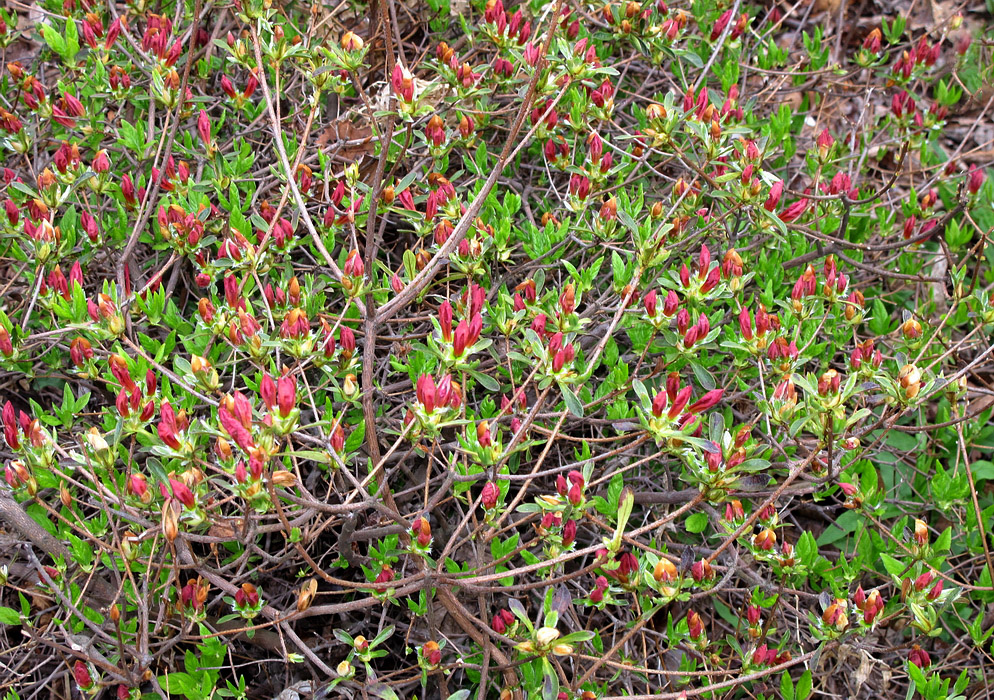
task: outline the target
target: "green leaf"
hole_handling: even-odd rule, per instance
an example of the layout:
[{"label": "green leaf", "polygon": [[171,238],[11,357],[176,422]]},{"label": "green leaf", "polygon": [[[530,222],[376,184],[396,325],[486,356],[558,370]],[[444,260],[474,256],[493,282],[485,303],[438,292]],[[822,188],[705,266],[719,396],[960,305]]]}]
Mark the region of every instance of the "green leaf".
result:
[{"label": "green leaf", "polygon": [[780,688],[781,695],[783,700],[795,700],[795,693],[793,684],[788,671],[784,671],[781,677]]},{"label": "green leaf", "polygon": [[352,432],[351,432],[346,440],[344,448],[347,453],[355,451],[363,444],[365,433],[365,420],[361,420]]},{"label": "green leaf", "polygon": [[583,404],[572,391],[569,387],[561,386],[562,393],[566,406],[570,413],[579,418],[582,418],[584,414]]},{"label": "green leaf", "polygon": [[795,690],[795,700],[806,700],[811,695],[813,684],[812,672],[810,670],[806,670],[800,677],[797,682]]},{"label": "green leaf", "polygon": [[701,513],[696,513],[687,518],[685,525],[688,532],[695,534],[698,534],[702,532],[707,528],[708,522],[708,517],[706,513],[700,512]]},{"label": "green leaf", "polygon": [[498,381],[492,377],[483,373],[474,371],[470,371],[469,374],[485,388],[489,391],[496,392],[500,390],[500,385]]},{"label": "green leaf", "polygon": [[0,624],[15,626],[20,626],[21,622],[19,613],[14,609],[6,607],[0,607]]},{"label": "green leaf", "polygon": [[890,555],[886,553],[881,553],[880,557],[886,571],[893,576],[900,576],[907,569],[906,565]]},{"label": "green leaf", "polygon": [[40,28],[43,37],[50,49],[61,57],[67,48],[60,32],[50,25],[44,23]]}]

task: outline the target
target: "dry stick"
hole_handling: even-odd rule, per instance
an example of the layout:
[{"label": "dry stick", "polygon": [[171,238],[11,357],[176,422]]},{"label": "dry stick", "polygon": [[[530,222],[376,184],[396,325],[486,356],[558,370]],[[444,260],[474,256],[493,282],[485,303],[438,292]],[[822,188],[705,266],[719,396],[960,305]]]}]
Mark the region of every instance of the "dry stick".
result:
[{"label": "dry stick", "polygon": [[[259,81],[262,88],[274,136],[275,147],[289,187],[302,218],[315,246],[321,254],[336,280],[340,281],[343,274],[326,248],[310,217],[295,181],[282,141],[282,130],[274,108],[271,94],[266,76],[266,68],[262,58],[260,41],[256,28],[252,25],[251,34],[256,62],[259,69]],[[359,306],[360,314],[364,314],[366,310]]]},{"label": "dry stick", "polygon": [[[192,65],[202,6],[202,0],[195,1],[194,17],[187,56],[179,91],[179,102],[165,147],[159,164],[162,171],[172,152],[172,148],[180,121],[179,113],[184,101]],[[158,195],[164,174],[160,171],[160,176],[156,180],[142,205],[141,214],[127,242],[117,266],[116,274],[119,293],[123,297],[125,286],[125,269],[138,241],[139,236],[150,216],[153,205]],[[125,314],[126,322],[130,331],[130,314]],[[127,301],[120,297],[119,305],[124,306]]]}]

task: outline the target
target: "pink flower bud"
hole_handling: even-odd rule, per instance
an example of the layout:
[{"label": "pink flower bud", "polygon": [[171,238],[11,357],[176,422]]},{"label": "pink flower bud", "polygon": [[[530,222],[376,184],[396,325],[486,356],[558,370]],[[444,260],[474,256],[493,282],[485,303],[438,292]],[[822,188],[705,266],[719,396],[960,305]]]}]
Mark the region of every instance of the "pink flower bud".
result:
[{"label": "pink flower bud", "polygon": [[485,510],[490,510],[496,507],[499,496],[499,489],[496,483],[492,481],[488,481],[484,486],[481,495],[481,503]]},{"label": "pink flower bud", "polygon": [[210,119],[206,111],[200,110],[198,115],[197,128],[198,134],[203,144],[209,152],[212,150],[211,129],[211,124]]},{"label": "pink flower bud", "polygon": [[772,212],[779,204],[783,192],[784,186],[783,181],[777,181],[771,188],[768,198],[763,206],[768,211]]}]

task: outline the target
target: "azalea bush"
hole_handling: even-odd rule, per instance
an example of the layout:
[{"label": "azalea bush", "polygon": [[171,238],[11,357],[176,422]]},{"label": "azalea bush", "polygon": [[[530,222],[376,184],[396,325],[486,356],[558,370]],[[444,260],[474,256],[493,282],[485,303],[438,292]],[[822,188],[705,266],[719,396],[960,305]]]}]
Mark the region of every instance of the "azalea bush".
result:
[{"label": "azalea bush", "polygon": [[4,484],[0,486],[0,689],[6,696],[225,697],[535,698],[888,696],[967,697],[986,685],[992,579],[994,348],[990,87],[994,78],[990,16],[979,7],[921,20],[800,4],[757,5],[723,0],[584,3],[341,3],[44,1],[0,13],[2,178],[0,186],[0,383]]}]

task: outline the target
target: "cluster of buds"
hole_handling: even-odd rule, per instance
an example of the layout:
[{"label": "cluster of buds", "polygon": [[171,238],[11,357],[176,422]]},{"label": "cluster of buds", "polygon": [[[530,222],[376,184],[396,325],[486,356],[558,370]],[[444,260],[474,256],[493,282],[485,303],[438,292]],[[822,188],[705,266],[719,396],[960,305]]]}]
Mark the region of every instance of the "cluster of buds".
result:
[{"label": "cluster of buds", "polygon": [[651,290],[643,297],[642,302],[646,316],[651,324],[658,330],[669,326],[669,319],[675,316],[680,308],[681,301],[676,292],[672,289],[667,292],[663,302],[662,310],[658,308],[658,295],[655,289]]},{"label": "cluster of buds", "polygon": [[775,548],[777,541],[776,531],[770,527],[764,527],[751,538],[750,542],[751,546],[756,552],[763,553],[769,553]]},{"label": "cluster of buds", "polygon": [[929,654],[917,644],[913,644],[908,655],[908,661],[921,669],[926,668],[931,665],[931,660]]},{"label": "cluster of buds", "polygon": [[130,74],[122,67],[115,65],[110,67],[108,75],[108,83],[111,91],[115,97],[121,98],[131,89],[131,81]]},{"label": "cluster of buds", "polygon": [[784,337],[780,336],[772,340],[768,346],[766,352],[767,358],[775,369],[786,375],[792,371],[799,354],[799,349],[797,348],[796,341],[792,339],[789,341]]},{"label": "cluster of buds", "polygon": [[692,274],[686,263],[682,264],[678,274],[678,278],[687,297],[700,301],[705,300],[718,285],[722,277],[722,265],[715,260],[713,267],[711,253],[707,246],[702,244],[696,263],[696,273]]},{"label": "cluster of buds", "polygon": [[232,601],[233,610],[244,619],[251,620],[258,616],[262,609],[263,605],[259,590],[251,583],[245,582],[236,592]]},{"label": "cluster of buds", "polygon": [[859,487],[851,482],[843,481],[838,484],[846,500],[842,505],[848,509],[857,509],[861,508],[863,501],[863,496]]},{"label": "cluster of buds", "polygon": [[584,204],[591,193],[591,183],[589,178],[585,175],[578,173],[573,173],[570,178],[568,187],[569,199],[567,206],[574,211],[581,211],[585,208]]},{"label": "cluster of buds", "polygon": [[843,599],[833,599],[829,598],[826,606],[823,601],[824,609],[820,618],[821,628],[822,632],[829,638],[835,638],[845,631],[849,625],[849,620],[847,612],[848,608],[848,601]]},{"label": "cluster of buds", "polygon": [[[932,602],[938,600],[942,593],[944,588],[944,583],[943,579],[939,578],[930,570],[926,570],[916,578],[910,587],[911,591],[918,593],[923,593],[926,600]],[[902,593],[906,598],[910,591],[907,591],[909,579],[902,583]]]},{"label": "cluster of buds", "polygon": [[60,296],[64,301],[71,301],[72,292],[77,286],[82,290],[83,281],[82,270],[79,261],[75,261],[71,269],[68,278],[63,273],[60,265],[56,265],[47,277],[43,279],[40,285],[39,292],[43,297],[52,294]]},{"label": "cluster of buds", "polygon": [[[715,42],[730,24],[734,13],[729,9],[722,13],[718,18],[713,26],[710,37],[710,41]],[[748,13],[742,12],[736,19],[735,23],[732,27],[728,36],[728,41],[733,41],[741,37],[751,20]]]},{"label": "cluster of buds", "polygon": [[613,165],[613,153],[610,151],[604,154],[603,140],[597,132],[592,131],[586,139],[590,160],[590,167],[588,171],[599,183],[603,176],[609,172]]},{"label": "cluster of buds", "polygon": [[[161,190],[167,192],[185,193],[189,184],[191,172],[188,163],[182,160],[177,163],[171,155],[166,162],[165,169],[161,171],[155,167],[152,168],[152,183],[158,182]],[[144,198],[143,192],[140,198]],[[122,184],[122,194],[124,189]]]},{"label": "cluster of buds", "polygon": [[499,48],[505,47],[509,42],[513,41],[520,45],[526,44],[531,35],[532,27],[530,21],[524,19],[521,9],[517,9],[512,15],[508,16],[501,0],[487,0],[485,7],[484,20],[486,24],[483,29]]},{"label": "cluster of buds", "polygon": [[23,461],[19,460],[12,460],[5,468],[4,474],[7,485],[16,492],[23,489],[29,496],[33,497],[38,492],[38,483]]},{"label": "cluster of buds", "polygon": [[345,325],[340,326],[338,333],[338,340],[336,340],[333,328],[325,322],[323,326],[323,340],[321,346],[321,362],[336,363],[339,369],[345,371],[351,368],[356,358],[356,341],[354,331],[349,327]]},{"label": "cluster of buds", "polygon": [[288,354],[292,357],[301,358],[308,357],[314,349],[314,337],[311,331],[311,323],[307,316],[307,312],[299,306],[295,306],[286,313],[280,326],[280,338],[289,341],[285,345]]},{"label": "cluster of buds", "polygon": [[756,648],[752,653],[749,659],[751,667],[759,668],[781,664],[791,660],[792,656],[790,652],[786,650],[781,652],[778,648],[770,648],[765,642]]},{"label": "cluster of buds", "polygon": [[687,624],[688,636],[694,648],[698,650],[704,650],[709,644],[701,617],[696,611],[691,610],[687,614],[685,619]]},{"label": "cluster of buds", "polygon": [[364,281],[364,264],[360,252],[354,248],[349,254],[342,269],[342,285],[351,298],[361,295]]},{"label": "cluster of buds", "polygon": [[595,580],[595,585],[588,595],[588,598],[592,604],[597,605],[604,603],[605,599],[605,595],[609,593],[610,584],[607,578],[603,575],[598,575]]},{"label": "cluster of buds", "polygon": [[206,613],[205,606],[210,590],[210,584],[200,576],[196,578],[190,578],[179,592],[177,606],[183,615],[195,621],[202,620]]},{"label": "cluster of buds", "polygon": [[197,386],[211,393],[217,390],[220,385],[220,380],[219,375],[216,369],[207,358],[197,355],[192,355],[190,361],[190,370]]},{"label": "cluster of buds", "polygon": [[751,313],[747,307],[742,307],[738,317],[740,334],[747,347],[756,355],[767,348],[768,341],[767,334],[771,329],[776,330],[780,328],[779,316],[769,314],[764,305],[760,304],[757,310],[754,324]]},{"label": "cluster of buds", "polygon": [[[218,411],[219,424],[228,435],[245,453],[250,454],[256,446],[252,433],[252,426],[253,420],[251,403],[245,395],[237,391],[232,395],[225,395],[220,401]],[[295,402],[295,397],[291,403]]]},{"label": "cluster of buds", "polygon": [[408,118],[412,117],[416,111],[417,105],[415,101],[416,94],[414,76],[399,61],[395,63],[391,76],[391,85],[398,104],[399,111],[403,117]]},{"label": "cluster of buds", "polygon": [[95,299],[87,299],[87,311],[90,318],[95,324],[99,324],[113,337],[121,335],[125,329],[125,321],[112,297],[105,293],[98,293]]},{"label": "cluster of buds", "polygon": [[898,399],[903,402],[909,402],[915,399],[921,388],[921,373],[915,364],[906,364],[900,369],[897,377]]},{"label": "cluster of buds", "polygon": [[849,280],[847,275],[839,272],[834,255],[827,256],[823,267],[823,271],[825,280],[822,287],[822,294],[830,300],[835,300],[844,296],[849,285]]},{"label": "cluster of buds", "polygon": [[259,84],[255,70],[250,72],[244,88],[241,92],[237,90],[229,77],[223,74],[220,81],[220,86],[223,92],[232,100],[238,108],[242,108],[253,95]]},{"label": "cluster of buds", "polygon": [[339,43],[342,53],[338,57],[343,68],[347,71],[353,71],[357,69],[361,66],[366,53],[368,49],[364,40],[358,35],[351,31],[346,31],[340,39]]},{"label": "cluster of buds", "polygon": [[423,374],[416,381],[416,402],[409,408],[404,420],[404,425],[408,426],[416,421],[419,430],[412,432],[411,439],[417,439],[423,432],[431,436],[436,435],[440,425],[460,408],[462,401],[461,391],[457,383],[453,382],[451,375],[445,374],[437,384],[431,375]]},{"label": "cluster of buds", "polygon": [[490,422],[482,419],[476,426],[474,431],[471,424],[467,426],[467,433],[464,445],[468,447],[470,453],[475,456],[475,462],[486,466],[495,463],[499,458],[503,450],[501,444],[499,431],[492,431]]},{"label": "cluster of buds", "polygon": [[125,485],[125,490],[127,495],[143,505],[148,505],[151,503],[153,496],[152,492],[149,488],[147,478],[141,473],[134,472],[128,476]]},{"label": "cluster of buds", "polygon": [[736,528],[745,520],[745,513],[742,503],[738,499],[734,499],[726,503],[723,520],[722,522],[732,531]]},{"label": "cluster of buds", "polygon": [[291,432],[296,426],[299,416],[299,410],[296,406],[297,394],[296,380],[291,374],[284,374],[275,382],[267,372],[260,382],[259,389],[261,398],[269,410],[269,418],[275,430],[279,433],[285,435]]},{"label": "cluster of buds", "polygon": [[914,237],[915,245],[927,241],[931,236],[931,231],[939,224],[935,218],[929,218],[923,221],[916,232],[917,216],[911,215],[905,221],[902,228],[902,237],[906,240],[910,240]]},{"label": "cluster of buds", "polygon": [[689,351],[699,342],[708,342],[708,338],[711,332],[710,321],[708,317],[705,313],[700,313],[695,323],[690,326],[690,316],[689,311],[685,308],[681,308],[676,315],[676,322],[677,330],[680,335],[679,344],[678,348],[684,351]]},{"label": "cluster of buds", "polygon": [[543,626],[534,631],[532,637],[516,645],[515,649],[526,654],[535,654],[541,656],[546,656],[550,653],[557,656],[567,656],[573,653],[574,647],[564,639],[560,639],[561,635],[560,631],[554,627],[548,626]]},{"label": "cluster of buds", "polygon": [[441,649],[438,643],[434,641],[429,641],[421,646],[419,657],[422,663],[427,669],[432,670],[438,668],[442,660],[442,654]]},{"label": "cluster of buds", "polygon": [[774,390],[770,403],[772,409],[773,417],[782,423],[788,423],[793,415],[798,399],[794,382],[791,376],[787,374],[779,381]]},{"label": "cluster of buds", "polygon": [[859,189],[852,186],[852,181],[850,176],[846,173],[839,171],[830,180],[824,181],[820,184],[820,188],[823,194],[833,196],[843,194],[850,199],[858,199]]},{"label": "cluster of buds", "polygon": [[390,565],[383,564],[373,581],[377,591],[382,592],[386,592],[389,588],[389,584],[395,579],[395,572]]},{"label": "cluster of buds", "polygon": [[202,481],[202,473],[189,470],[179,475],[179,478],[168,477],[168,488],[164,483],[159,483],[160,493],[166,502],[174,501],[178,503],[187,511],[191,512],[197,510],[197,498],[191,485],[196,488],[198,480]]},{"label": "cluster of buds", "polygon": [[[160,206],[157,215],[157,221],[160,235],[180,252],[189,252],[195,250],[204,234],[204,220],[197,214],[185,211],[179,204],[171,204],[168,208]],[[238,261],[241,257],[240,249],[229,252],[219,252],[219,258],[227,257]],[[226,239],[222,247],[231,239]]]},{"label": "cluster of buds", "polygon": [[142,38],[141,45],[143,50],[156,56],[165,67],[174,65],[182,53],[182,43],[177,39],[170,44],[169,40],[171,35],[172,27],[172,22],[167,16],[151,14],[148,19],[145,31]]},{"label": "cluster of buds", "polygon": [[857,64],[864,68],[869,67],[877,63],[880,57],[882,46],[882,33],[880,28],[874,28],[864,39],[859,50],[857,52],[854,59]]},{"label": "cluster of buds", "polygon": [[897,93],[892,97],[890,109],[892,115],[903,125],[913,125],[920,128],[924,123],[921,112],[918,108],[916,102],[907,91],[902,91]]},{"label": "cluster of buds", "polygon": [[903,336],[906,340],[910,341],[911,347],[916,347],[921,344],[916,342],[922,337],[923,331],[922,323],[910,316],[900,325],[900,330]]},{"label": "cluster of buds", "polygon": [[818,396],[822,399],[821,405],[827,410],[834,408],[840,404],[841,375],[834,369],[828,369],[818,378],[817,389]]},{"label": "cluster of buds", "polygon": [[927,68],[933,66],[941,54],[941,42],[930,46],[927,39],[927,35],[923,35],[912,49],[903,51],[893,65],[891,72],[894,79],[901,82],[906,82],[911,80],[916,68],[920,66]]},{"label": "cluster of buds", "polygon": [[471,302],[468,310],[470,317],[469,321],[464,317],[453,330],[453,306],[446,300],[439,307],[438,319],[441,341],[446,344],[442,354],[443,361],[448,365],[459,365],[475,352],[474,347],[480,339],[483,324],[481,311],[482,305],[482,294],[474,294],[470,293]]},{"label": "cluster of buds", "polygon": [[536,103],[529,116],[531,125],[536,128],[536,139],[540,140],[544,140],[555,135],[556,129],[559,123],[559,116],[554,106],[547,101],[543,101]]},{"label": "cluster of buds", "polygon": [[791,292],[791,298],[793,302],[793,307],[796,313],[801,314],[803,307],[803,303],[804,298],[814,295],[817,291],[817,283],[816,274],[812,265],[809,264],[800,275],[794,285]]},{"label": "cluster of buds", "polygon": [[644,425],[656,438],[658,445],[668,441],[674,447],[680,446],[685,432],[690,431],[696,434],[701,428],[700,414],[716,405],[723,396],[724,389],[714,389],[707,392],[696,401],[691,403],[693,388],[689,385],[681,387],[679,372],[672,372],[667,376],[665,387],[658,392],[652,400],[648,412],[642,411]]},{"label": "cluster of buds", "polygon": [[571,366],[575,356],[575,350],[572,342],[565,342],[562,332],[557,332],[551,336],[545,348],[544,357],[546,373],[555,377],[560,381],[571,381],[577,377]]},{"label": "cluster of buds", "polygon": [[716,580],[716,574],[708,559],[703,558],[696,561],[691,565],[690,570],[691,578],[699,585],[705,588],[709,588]]},{"label": "cluster of buds", "polygon": [[582,508],[585,498],[584,494],[585,482],[583,475],[578,471],[572,469],[566,477],[561,474],[557,475],[556,483],[557,493],[568,501],[571,506],[578,509]]},{"label": "cluster of buds", "polygon": [[619,582],[623,586],[628,586],[638,582],[640,565],[638,559],[632,551],[625,551],[612,557],[607,549],[602,549],[597,550],[596,557],[604,562],[602,569],[604,575]]},{"label": "cluster of buds", "polygon": [[667,599],[673,599],[679,591],[680,581],[679,571],[676,565],[669,559],[661,556],[652,569],[651,580],[646,579],[649,584],[655,588]]},{"label": "cluster of buds", "polygon": [[432,542],[432,536],[430,522],[424,517],[419,517],[414,521],[410,532],[412,540],[412,546],[416,548],[420,553],[426,553],[430,550]]},{"label": "cluster of buds", "polygon": [[860,585],[853,596],[853,602],[858,610],[862,613],[862,620],[863,624],[869,626],[873,625],[876,617],[884,610],[885,602],[877,589],[873,589],[867,594]]},{"label": "cluster of buds", "polygon": [[517,619],[511,611],[505,608],[501,610],[492,617],[491,626],[497,634],[503,635],[513,631],[517,623]]},{"label": "cluster of buds", "polygon": [[496,509],[498,505],[500,496],[500,489],[495,481],[488,481],[484,486],[481,492],[481,504],[488,515]]},{"label": "cluster of buds", "polygon": [[186,439],[185,433],[189,426],[189,420],[185,410],[181,410],[177,413],[173,408],[170,402],[163,400],[160,406],[160,420],[157,427],[157,432],[160,439],[168,448],[185,456],[192,454],[193,446],[192,441]]},{"label": "cluster of buds", "polygon": [[8,400],[0,413],[0,419],[3,423],[4,437],[7,444],[10,449],[23,455],[33,464],[46,467],[50,466],[53,448],[51,436],[42,428],[39,419],[33,419],[23,411],[15,411],[12,403]]}]

